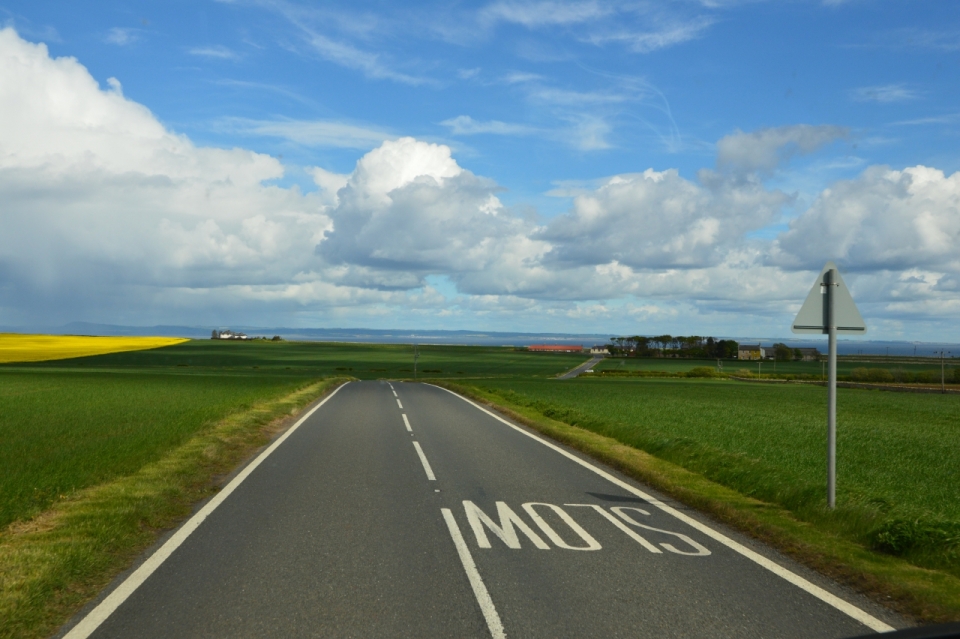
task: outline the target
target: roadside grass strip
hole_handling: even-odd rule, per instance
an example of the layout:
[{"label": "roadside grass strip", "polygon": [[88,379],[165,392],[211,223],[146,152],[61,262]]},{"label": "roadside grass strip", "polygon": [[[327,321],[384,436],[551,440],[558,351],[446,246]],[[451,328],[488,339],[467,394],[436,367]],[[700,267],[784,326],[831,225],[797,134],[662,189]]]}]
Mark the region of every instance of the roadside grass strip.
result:
[{"label": "roadside grass strip", "polygon": [[153,349],[178,344],[189,341],[185,338],[153,337],[110,337],[0,333],[0,363],[29,362],[47,361],[123,352]]},{"label": "roadside grass strip", "polygon": [[134,473],[74,493],[35,518],[10,525],[0,535],[0,638],[36,638],[49,636],[133,562],[140,553],[156,541],[160,534],[188,516],[195,503],[219,491],[220,478],[286,427],[304,406],[348,380],[341,377],[313,382],[283,396],[264,401],[226,417]]},{"label": "roadside grass strip", "polygon": [[[553,405],[498,388],[485,388],[447,382],[432,382],[494,408],[518,422],[604,462],[633,477],[778,549],[797,560],[842,583],[847,584],[883,604],[923,622],[960,621],[960,577],[945,568],[928,567],[871,547],[857,532],[863,523],[859,517],[840,511],[832,521],[828,513],[819,517],[804,517],[811,512],[798,513],[770,500],[747,495],[708,477],[694,463],[692,468],[660,458],[608,435],[595,432],[596,424],[580,427],[565,422],[572,416],[560,406]],[[729,457],[724,457],[727,480],[737,470]],[[702,468],[717,461],[701,455],[697,460]],[[570,392],[569,383],[554,382],[558,392]]]}]

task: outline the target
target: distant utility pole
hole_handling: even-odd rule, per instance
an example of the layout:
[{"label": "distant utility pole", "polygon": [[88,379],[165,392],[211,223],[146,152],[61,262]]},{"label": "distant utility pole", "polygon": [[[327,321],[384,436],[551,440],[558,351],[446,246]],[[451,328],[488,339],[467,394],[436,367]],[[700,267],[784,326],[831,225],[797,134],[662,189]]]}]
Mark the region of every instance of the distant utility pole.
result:
[{"label": "distant utility pole", "polygon": [[758,379],[760,379],[762,375],[761,374],[761,367],[762,361],[758,361]]},{"label": "distant utility pole", "polygon": [[940,350],[939,352],[935,351],[934,350],[934,354],[939,354],[941,361],[941,392],[945,395],[945,380],[944,357],[947,354],[951,354],[951,352],[949,351]]},{"label": "distant utility pole", "polygon": [[848,334],[866,334],[866,326],[834,262],[827,262],[817,279],[795,319],[792,328],[793,333],[819,333],[828,335],[828,362],[827,477],[827,502],[830,509],[836,508],[836,428],[837,332]]}]

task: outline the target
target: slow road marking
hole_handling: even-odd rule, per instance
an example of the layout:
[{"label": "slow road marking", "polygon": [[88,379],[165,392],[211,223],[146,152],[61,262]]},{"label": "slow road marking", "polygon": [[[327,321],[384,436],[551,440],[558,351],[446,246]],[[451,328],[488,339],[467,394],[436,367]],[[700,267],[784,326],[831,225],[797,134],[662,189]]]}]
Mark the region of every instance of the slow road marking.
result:
[{"label": "slow road marking", "polygon": [[460,399],[505,425],[553,450],[630,493],[643,499],[655,507],[683,522],[700,532],[782,578],[811,595],[849,616],[876,632],[888,632],[896,629],[889,625],[778,564],[691,517],[664,503],[652,496],[535,434],[530,433],[471,400],[445,388],[436,386]]}]

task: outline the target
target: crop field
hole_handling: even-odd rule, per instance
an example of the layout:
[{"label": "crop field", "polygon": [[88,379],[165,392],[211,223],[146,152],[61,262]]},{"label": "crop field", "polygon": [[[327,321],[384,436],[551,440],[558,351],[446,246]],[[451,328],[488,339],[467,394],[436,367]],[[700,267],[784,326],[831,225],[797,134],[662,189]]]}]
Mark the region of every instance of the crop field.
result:
[{"label": "crop field", "polygon": [[[285,394],[317,378],[342,375],[364,378],[409,378],[413,376],[413,352],[411,346],[197,340],[154,349],[113,353],[55,361],[0,365],[0,508],[0,530],[15,520],[29,519],[63,495],[137,470],[228,413],[250,407],[253,403]],[[584,361],[583,356],[526,353],[506,348],[438,347],[422,346],[418,366],[421,377],[522,376],[552,376]]]},{"label": "crop field", "polygon": [[158,348],[187,341],[182,338],[154,337],[109,337],[42,335],[0,333],[0,363],[19,362],[32,362],[89,356],[98,354]]},{"label": "crop field", "polygon": [[107,372],[19,370],[11,367],[0,367],[0,486],[0,528],[35,515],[63,495],[138,470],[219,418],[266,398],[289,392],[306,380],[302,378],[237,375],[203,375],[130,372],[125,375]]},{"label": "crop field", "polygon": [[[90,369],[123,371],[142,370],[181,372],[188,369],[198,374],[237,373],[304,376],[348,375],[362,379],[396,378],[412,378],[414,374],[413,346],[408,345],[346,344],[347,343],[193,340],[160,349],[111,354],[32,365],[37,370],[63,370]],[[441,377],[458,378],[476,376],[550,377],[584,362],[588,356],[571,354],[532,353],[507,347],[438,346],[420,345],[417,366],[418,377]]]},{"label": "crop field", "polygon": [[680,465],[745,494],[782,505],[808,519],[821,522],[874,547],[939,567],[946,565],[960,575],[960,397],[952,395],[899,393],[838,389],[838,510],[831,514],[825,511],[825,452],[826,390],[820,386],[751,384],[724,380],[625,379],[607,378],[561,382],[541,380],[477,380],[470,384],[491,390],[516,403],[533,407],[546,415],[613,438]]},{"label": "crop field", "polygon": [[[717,370],[717,360],[641,358],[607,358],[593,368],[598,371],[654,371],[685,372],[697,367],[709,367]],[[741,371],[746,371],[753,375],[785,374],[794,374],[820,376],[825,372],[824,364],[817,362],[762,361],[760,367],[756,361],[723,360],[722,365],[723,373],[736,374]],[[940,368],[939,362],[922,363],[916,362],[902,363],[893,361],[887,362],[864,362],[853,359],[842,358],[838,360],[837,369],[839,376],[850,376],[856,368],[895,370],[902,370],[911,373],[925,372],[933,374],[939,382]],[[946,364],[946,376],[948,383],[952,380],[958,362],[949,360]]]}]

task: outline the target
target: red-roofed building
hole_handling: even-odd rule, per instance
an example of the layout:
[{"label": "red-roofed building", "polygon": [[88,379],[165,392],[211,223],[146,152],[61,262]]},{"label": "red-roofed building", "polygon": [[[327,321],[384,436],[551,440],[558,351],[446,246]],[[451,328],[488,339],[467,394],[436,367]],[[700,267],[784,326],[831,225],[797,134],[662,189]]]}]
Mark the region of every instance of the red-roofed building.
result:
[{"label": "red-roofed building", "polygon": [[529,351],[544,352],[583,352],[583,345],[531,345],[527,347]]}]

